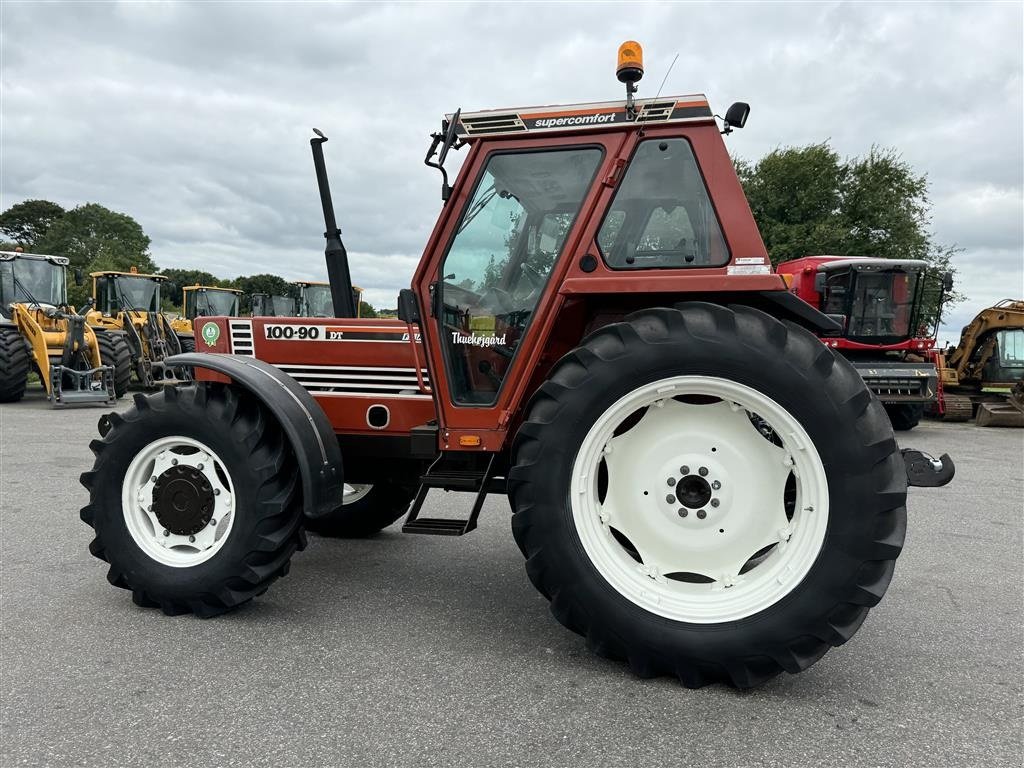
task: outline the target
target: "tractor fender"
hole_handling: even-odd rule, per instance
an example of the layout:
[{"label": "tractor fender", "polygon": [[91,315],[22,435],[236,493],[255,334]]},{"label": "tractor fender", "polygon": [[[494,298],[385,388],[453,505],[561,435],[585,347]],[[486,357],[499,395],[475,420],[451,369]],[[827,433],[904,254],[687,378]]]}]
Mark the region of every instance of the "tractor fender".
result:
[{"label": "tractor fender", "polygon": [[254,395],[278,421],[296,455],[301,475],[305,516],[316,519],[333,511],[340,505],[343,496],[343,468],[341,451],[331,423],[315,399],[292,378],[275,367],[261,360],[216,353],[187,353],[168,357],[163,362],[166,366],[202,368],[226,375],[237,385]]}]

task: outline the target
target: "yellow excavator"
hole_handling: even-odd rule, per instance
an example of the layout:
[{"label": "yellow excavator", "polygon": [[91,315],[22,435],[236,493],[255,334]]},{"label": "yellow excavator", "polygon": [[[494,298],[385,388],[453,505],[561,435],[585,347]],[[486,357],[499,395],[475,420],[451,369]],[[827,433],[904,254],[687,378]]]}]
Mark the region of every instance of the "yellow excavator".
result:
[{"label": "yellow excavator", "polygon": [[[67,257],[26,253],[19,251],[2,251],[0,255],[0,402],[16,402],[24,396],[31,371],[37,374],[50,400],[55,406],[90,403],[112,404],[127,391],[131,371],[130,354],[125,336],[116,330],[95,329],[67,303]],[[81,273],[76,270],[76,281],[81,283]]]},{"label": "yellow excavator", "polygon": [[1024,301],[1007,299],[979,312],[962,331],[959,343],[954,348],[933,352],[932,356],[938,372],[939,382],[939,396],[936,413],[946,421],[965,421],[975,415],[977,426],[1024,426]]},{"label": "yellow excavator", "polygon": [[163,359],[182,352],[182,345],[170,322],[161,311],[160,288],[167,278],[163,275],[139,274],[133,267],[131,272],[104,271],[91,273],[93,307],[86,316],[88,324],[95,329],[122,331],[130,349],[131,368],[135,378],[143,387],[151,388],[183,379],[191,379],[191,374],[185,370],[164,368]]},{"label": "yellow excavator", "polygon": [[209,286],[194,285],[182,287],[183,299],[183,314],[171,321],[171,326],[177,336],[183,352],[192,352],[196,350],[193,321],[198,317],[217,316],[239,317],[240,299],[243,294],[241,290]]}]

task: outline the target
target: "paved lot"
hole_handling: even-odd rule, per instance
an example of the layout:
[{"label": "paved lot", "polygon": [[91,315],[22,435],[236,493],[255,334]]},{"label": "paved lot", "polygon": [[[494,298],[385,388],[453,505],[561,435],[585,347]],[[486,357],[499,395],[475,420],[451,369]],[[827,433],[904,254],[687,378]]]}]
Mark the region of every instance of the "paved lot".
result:
[{"label": "paved lot", "polygon": [[[579,638],[560,627],[529,583],[510,533],[505,499],[489,501],[479,530],[461,539],[401,535],[395,527],[372,541],[338,542],[313,538],[288,577],[240,612],[207,622],[140,609],[104,581],[105,567],[85,550],[91,533],[77,518],[85,497],[77,476],[92,464],[88,447],[100,410],[52,411],[38,394],[19,404],[0,406],[0,589],[2,730],[0,766],[242,766],[401,765],[502,766],[721,765],[1020,766],[1022,750],[1022,475],[1024,432],[928,423],[905,442],[933,452],[953,452],[960,470],[946,490],[913,490],[908,541],[889,593],[855,638],[800,676],[785,676],[743,695],[720,686],[690,692],[671,680],[636,680],[623,666],[592,656]],[[466,496],[439,494],[433,504],[469,504]]]}]

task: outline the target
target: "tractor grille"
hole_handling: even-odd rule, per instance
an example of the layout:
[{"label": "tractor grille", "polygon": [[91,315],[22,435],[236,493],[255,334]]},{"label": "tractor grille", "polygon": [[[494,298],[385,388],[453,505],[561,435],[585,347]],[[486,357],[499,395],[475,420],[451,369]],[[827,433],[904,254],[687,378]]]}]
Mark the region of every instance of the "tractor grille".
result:
[{"label": "tractor grille", "polygon": [[231,347],[233,354],[254,357],[255,355],[253,343],[253,333],[251,320],[234,320],[229,320],[229,333],[231,341]]},{"label": "tractor grille", "polygon": [[[277,364],[279,369],[290,376],[311,393],[319,395],[339,394],[357,394],[419,397],[427,398],[431,396],[420,392],[415,369],[407,368],[301,365]],[[424,383],[429,386],[426,368],[422,370]]]}]

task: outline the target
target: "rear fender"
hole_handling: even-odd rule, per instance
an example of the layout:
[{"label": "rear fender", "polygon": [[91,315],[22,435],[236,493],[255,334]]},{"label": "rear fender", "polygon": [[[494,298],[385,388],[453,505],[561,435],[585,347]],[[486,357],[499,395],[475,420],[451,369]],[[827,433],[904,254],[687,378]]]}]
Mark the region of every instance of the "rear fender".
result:
[{"label": "rear fender", "polygon": [[224,354],[206,353],[187,353],[170,357],[163,361],[166,366],[202,368],[229,376],[233,385],[243,388],[257,398],[277,420],[288,439],[297,459],[301,475],[305,515],[313,519],[335,511],[343,497],[343,469],[341,452],[331,423],[314,398],[293,379],[275,367],[261,360]]}]

